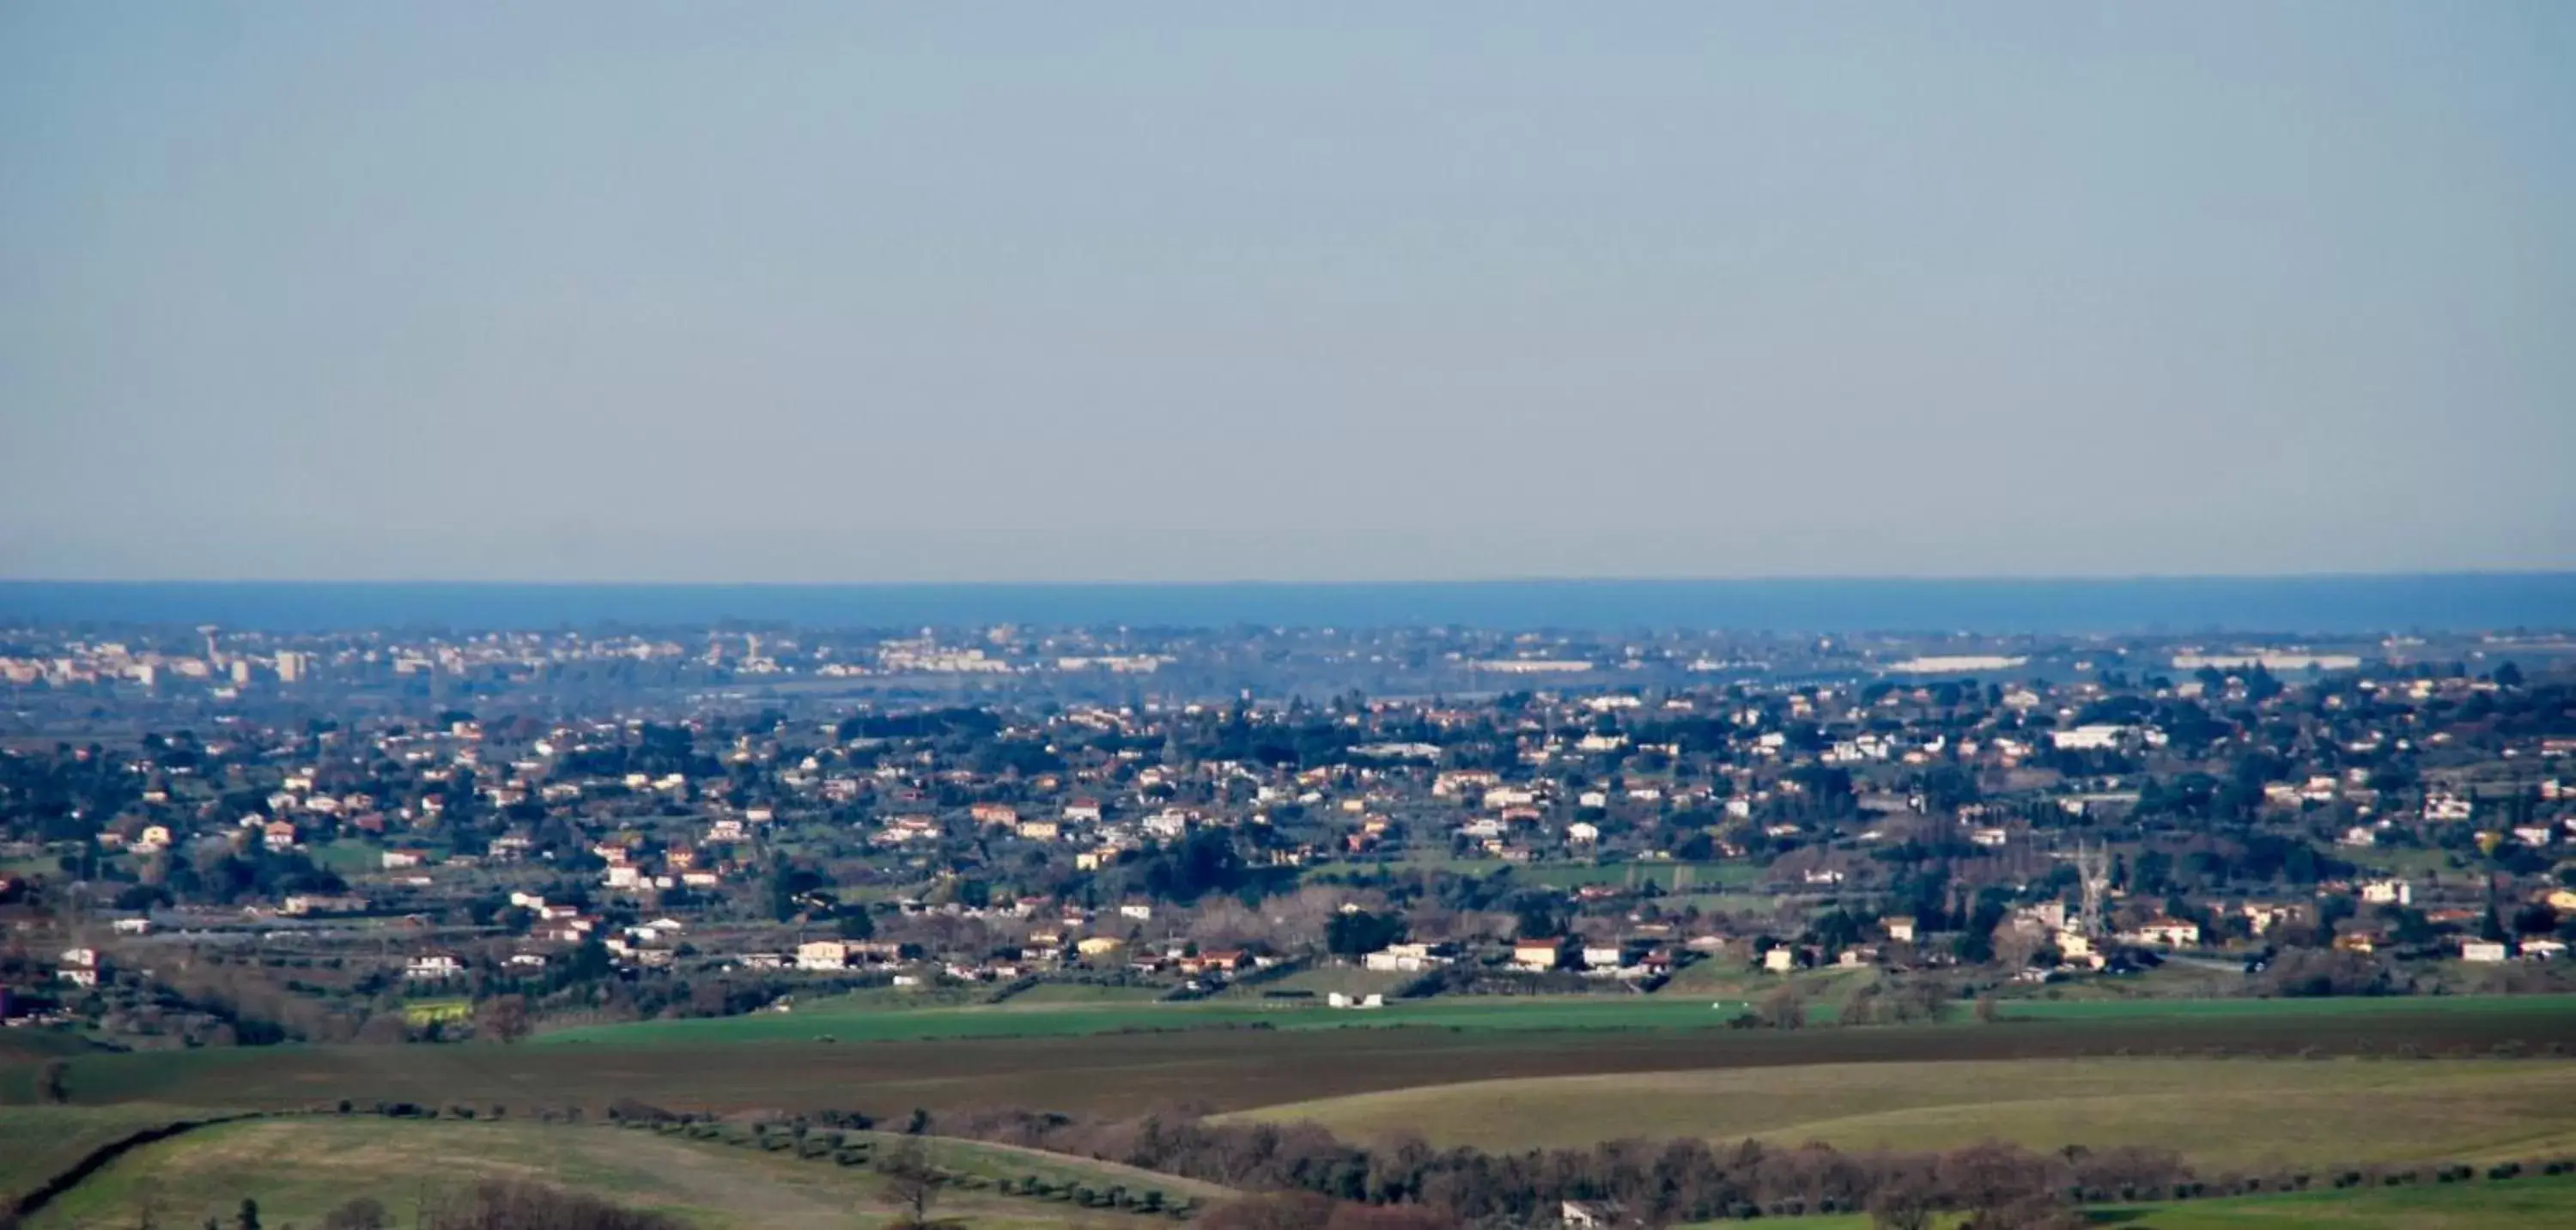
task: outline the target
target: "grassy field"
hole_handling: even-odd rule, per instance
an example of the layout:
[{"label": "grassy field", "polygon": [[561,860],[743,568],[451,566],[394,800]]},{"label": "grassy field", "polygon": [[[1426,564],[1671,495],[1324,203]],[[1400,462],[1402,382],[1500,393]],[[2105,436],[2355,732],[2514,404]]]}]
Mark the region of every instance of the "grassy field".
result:
[{"label": "grassy field", "polygon": [[0,1067],[21,1063],[36,1063],[48,1058],[67,1057],[94,1052],[95,1048],[86,1040],[74,1034],[45,1029],[15,1028],[0,1030]]},{"label": "grassy field", "polygon": [[1420,974],[1385,971],[1373,971],[1346,965],[1322,965],[1256,984],[1238,984],[1219,993],[1219,1000],[1232,1002],[1278,1000],[1281,992],[1291,993],[1302,992],[1316,1001],[1322,1001],[1333,992],[1361,996],[1372,994],[1389,995],[1420,978]]},{"label": "grassy field", "polygon": [[[2065,1010],[2073,1015],[1986,1025],[1785,1031],[1691,1028],[1723,1017],[1703,1000],[1605,998],[1568,1000],[1445,1000],[1369,1013],[1245,1004],[1032,1006],[763,1017],[623,1026],[516,1046],[280,1047],[82,1055],[70,1060],[68,1084],[74,1102],[294,1108],[341,1099],[599,1107],[629,1095],[679,1110],[852,1109],[880,1115],[998,1106],[1125,1113],[1184,1103],[1225,1110],[1470,1080],[1831,1064],[2158,1055],[2179,1058],[2264,1054],[2541,1054],[2576,1042],[2576,1007],[2565,998],[2356,1001],[2240,1001],[2203,1007],[2151,1002]],[[35,1103],[37,1061],[0,1062],[0,1103]],[[1248,1027],[1122,1033],[1115,1030],[1226,1022]],[[961,1023],[994,1036],[959,1036]]]},{"label": "grassy field", "polygon": [[379,871],[383,867],[381,846],[363,841],[336,841],[308,847],[307,854],[319,867],[338,873],[353,874]]},{"label": "grassy field", "polygon": [[[1203,1200],[1223,1199],[1237,1193],[1213,1184],[1106,1162],[1002,1144],[931,1137],[925,1147],[930,1163],[943,1171],[992,1179],[1036,1177],[1055,1184],[1084,1184],[1104,1188],[1115,1185],[1161,1190],[1170,1196]],[[863,1134],[885,1148],[906,1139],[896,1133],[872,1132]]]},{"label": "grassy field", "polygon": [[2326,1022],[2368,1017],[2436,1013],[2452,1016],[2557,1012],[2567,1013],[2567,1030],[2557,1037],[2576,1043],[2576,995],[2536,995],[2309,999],[2305,1000],[2176,998],[2008,999],[1998,1005],[2005,1020],[2044,1021],[2141,1020],[2187,1018],[2207,1020],[2299,1016]]},{"label": "grassy field", "polygon": [[[2576,1224],[2576,1178],[2563,1177],[2460,1184],[2330,1191],[2278,1196],[2256,1196],[2121,1207],[2096,1207],[2085,1211],[2088,1224],[2125,1230],[2288,1230],[2293,1227],[2327,1230],[2527,1230],[2532,1227]],[[1871,1219],[1863,1215],[1805,1216],[1786,1223],[1800,1230],[1871,1230]],[[1714,1222],[1685,1226],[1681,1230],[1730,1230],[1743,1222]],[[1956,1230],[1959,1218],[1936,1219],[1937,1230]]]},{"label": "grassy field", "polygon": [[1329,1009],[1321,1003],[1223,999],[1179,1003],[1123,1002],[1113,999],[1032,999],[1035,990],[1001,1004],[919,1009],[849,1009],[830,999],[790,1011],[725,1018],[650,1021],[547,1031],[535,1040],[540,1045],[833,1039],[839,1042],[976,1038],[1041,1038],[1129,1032],[1259,1026],[1273,1031],[1415,1026],[1488,1030],[1563,1030],[1708,1028],[1725,1024],[1708,1001],[1625,995],[1546,997],[1440,998],[1399,1003],[1366,1012]]},{"label": "grassy field", "polygon": [[471,998],[461,997],[413,999],[403,1003],[402,1010],[405,1021],[416,1027],[439,1021],[469,1021],[473,1015],[473,1004]]},{"label": "grassy field", "polygon": [[0,1109],[0,1210],[10,1206],[21,1196],[98,1148],[137,1132],[196,1116],[197,1112],[156,1105]]},{"label": "grassy field", "polygon": [[[553,1030],[538,1036],[539,1045],[820,1040],[843,1042],[1017,1037],[1040,1038],[1147,1031],[1257,1026],[1269,1030],[1417,1027],[1482,1030],[1677,1030],[1721,1028],[1745,1003],[1783,984],[1781,975],[1694,966],[1676,986],[1654,995],[1444,997],[1398,1003],[1367,1012],[1335,1010],[1314,1002],[1229,997],[1182,1003],[1123,1001],[1110,996],[1041,996],[1042,987],[1001,1004],[908,1008],[883,998],[836,998],[800,1005],[793,1011],[722,1018],[648,1021]],[[2376,1015],[2409,1016],[2493,1013],[2524,1016],[2561,1015],[2566,1028],[2557,1036],[2576,1042],[2576,995],[2302,1000],[2210,999],[2006,1000],[2004,1016],[2024,1020],[2100,1020],[2174,1017],[2346,1019]],[[1835,968],[1804,973],[1788,978],[1810,997],[1809,1021],[1828,1024],[1848,992],[1876,978],[1872,971]],[[1297,976],[1319,986],[1329,971]]]},{"label": "grassy field", "polygon": [[1495,1150],[1582,1146],[1621,1136],[1821,1141],[1846,1149],[1946,1149],[1994,1137],[2045,1151],[2070,1144],[2170,1146],[2210,1170],[2388,1161],[2505,1160],[2576,1151],[2576,1062],[2541,1060],[2377,1061],[2094,1059],[1838,1065],[1503,1080],[1397,1090],[1263,1108],[1241,1117],[1282,1122],[1310,1120],[1359,1139],[1418,1131],[1437,1145],[1469,1144]]},{"label": "grassy field", "polygon": [[2560,1177],[2488,1182],[2234,1198],[2119,1209],[2093,1210],[2094,1223],[2134,1230],[2284,1230],[2292,1226],[2320,1230],[2525,1230],[2532,1227],[2576,1225],[2576,1179]]},{"label": "grassy field", "polygon": [[1167,993],[1167,989],[1153,986],[1113,986],[1077,983],[1044,983],[1009,997],[1004,1006],[1023,1010],[1047,1006],[1117,1004],[1130,1005],[1152,1003]]},{"label": "grassy field", "polygon": [[[530,1179],[672,1214],[706,1227],[838,1228],[879,1222],[891,1214],[877,1178],[864,1168],[636,1131],[523,1123],[418,1122],[363,1116],[273,1119],[217,1126],[144,1147],[115,1161],[30,1220],[32,1228],[131,1223],[148,1204],[158,1206],[160,1224],[195,1225],[209,1215],[227,1220],[244,1196],[258,1200],[266,1223],[312,1225],[329,1209],[356,1196],[373,1196],[404,1221],[423,1197],[490,1179]],[[938,1212],[978,1228],[1150,1224],[1147,1218],[989,1193],[952,1190],[942,1196]],[[1036,1163],[990,1146],[943,1145],[936,1160],[963,1173],[1056,1174],[1106,1185],[1120,1183],[1204,1196],[1218,1189],[1043,1154]]]}]

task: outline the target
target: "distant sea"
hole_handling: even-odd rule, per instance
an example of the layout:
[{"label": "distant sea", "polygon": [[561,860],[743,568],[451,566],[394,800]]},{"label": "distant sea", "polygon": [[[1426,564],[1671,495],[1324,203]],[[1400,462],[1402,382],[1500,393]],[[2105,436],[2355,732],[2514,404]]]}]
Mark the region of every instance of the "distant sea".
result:
[{"label": "distant sea", "polygon": [[1356,628],[1413,625],[1579,630],[1710,629],[1783,632],[2171,633],[2226,632],[2335,635],[2576,627],[2576,572],[2099,579],[1520,580],[1435,583],[986,584],[798,585],[0,581],[0,623],[199,624],[288,632],[363,627],[534,630],[605,625],[700,626],[726,622],[881,628],[990,625],[1218,627],[1248,625]]}]

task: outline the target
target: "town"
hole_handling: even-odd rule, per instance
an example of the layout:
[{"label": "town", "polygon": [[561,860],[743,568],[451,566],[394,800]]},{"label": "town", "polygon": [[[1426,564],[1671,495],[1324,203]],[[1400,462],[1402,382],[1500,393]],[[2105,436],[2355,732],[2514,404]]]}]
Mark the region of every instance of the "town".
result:
[{"label": "town", "polygon": [[2550,635],[2258,645],[2152,638],[1823,638],[1472,633],[979,628],[887,634],[774,628],[428,635],[380,629],[288,637],[210,629],[27,629],[0,635],[0,913],[10,924],[4,1018],[15,1027],[78,1027],[130,1048],[487,1039],[634,1020],[780,1014],[854,994],[888,1005],[997,1003],[1069,993],[1282,1011],[1591,995],[1723,1009],[1749,1028],[1937,1018],[1947,1005],[2098,995],[2196,998],[2432,995],[2576,988],[2563,962],[2576,920],[2576,640]]}]

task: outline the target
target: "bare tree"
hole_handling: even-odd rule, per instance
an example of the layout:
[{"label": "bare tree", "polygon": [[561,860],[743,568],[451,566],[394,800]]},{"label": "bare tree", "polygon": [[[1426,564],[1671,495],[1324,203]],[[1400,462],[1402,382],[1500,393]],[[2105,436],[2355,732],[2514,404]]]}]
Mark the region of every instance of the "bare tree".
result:
[{"label": "bare tree", "polygon": [[391,1216],[381,1202],[364,1196],[354,1198],[331,1210],[325,1217],[323,1223],[324,1230],[387,1230],[392,1224]]},{"label": "bare tree", "polygon": [[476,1035],[505,1043],[514,1043],[525,1038],[532,1032],[533,1024],[524,995],[508,994],[486,1001],[476,1014]]},{"label": "bare tree", "polygon": [[1760,1004],[1759,1011],[1764,1024],[1777,1029],[1801,1029],[1806,1023],[1805,998],[1796,987],[1783,985],[1764,997]]},{"label": "bare tree", "polygon": [[940,1176],[931,1163],[926,1142],[920,1136],[907,1136],[885,1159],[882,1169],[887,1179],[887,1194],[901,1211],[896,1225],[916,1229],[930,1225],[930,1213],[939,1195]]}]

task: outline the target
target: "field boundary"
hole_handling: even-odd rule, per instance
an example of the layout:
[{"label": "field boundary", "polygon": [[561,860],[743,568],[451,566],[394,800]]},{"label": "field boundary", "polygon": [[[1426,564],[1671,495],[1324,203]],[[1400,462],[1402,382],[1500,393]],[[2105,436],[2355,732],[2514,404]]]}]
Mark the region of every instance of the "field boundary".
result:
[{"label": "field boundary", "polygon": [[95,1148],[15,1199],[6,1212],[12,1221],[27,1219],[101,1170],[131,1151],[201,1129],[244,1120],[280,1117],[278,1112],[254,1110],[183,1119],[137,1130]]},{"label": "field boundary", "polygon": [[[965,1156],[931,1159],[930,1180],[943,1186],[1029,1200],[1184,1219],[1226,1190],[1221,1185],[1072,1154],[945,1136],[922,1136],[925,1145]],[[362,1117],[421,1123],[495,1123],[499,1120],[439,1115],[435,1109],[401,1102],[361,1108],[344,1103],[342,1109],[250,1110],[191,1116],[141,1128],[96,1146],[0,1208],[0,1225],[13,1225],[40,1212],[112,1164],[137,1150],[206,1129],[249,1121],[293,1119],[318,1121]],[[878,1168],[880,1148],[905,1139],[901,1134],[863,1129],[773,1130],[773,1125],[736,1125],[707,1120],[612,1119],[599,1124],[545,1123],[547,1130],[640,1129],[683,1140],[791,1154],[801,1160]],[[1028,1165],[1028,1173],[979,1173],[978,1159],[990,1161],[994,1170],[1012,1170],[1011,1161]]]}]

